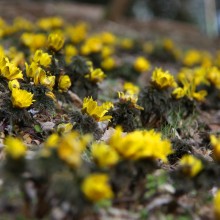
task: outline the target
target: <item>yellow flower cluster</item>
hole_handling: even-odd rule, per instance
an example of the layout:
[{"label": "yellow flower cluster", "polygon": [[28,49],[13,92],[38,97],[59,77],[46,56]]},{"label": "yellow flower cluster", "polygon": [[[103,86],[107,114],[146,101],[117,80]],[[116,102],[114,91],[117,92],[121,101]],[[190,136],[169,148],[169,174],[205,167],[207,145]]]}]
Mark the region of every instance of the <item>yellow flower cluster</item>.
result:
[{"label": "yellow flower cluster", "polygon": [[176,99],[182,98],[182,97],[186,96],[190,99],[194,99],[201,102],[201,101],[205,101],[204,100],[207,95],[207,91],[205,90],[196,91],[198,86],[202,84],[208,84],[207,72],[206,69],[205,69],[201,67],[197,67],[193,69],[185,68],[183,68],[178,74],[178,79],[181,83],[183,86],[184,87],[179,87],[174,90],[172,94]]},{"label": "yellow flower cluster", "polygon": [[191,67],[201,65],[203,67],[211,67],[213,65],[214,61],[211,54],[210,53],[206,51],[202,51],[194,49],[189,49],[191,50],[187,50],[182,60],[182,63],[186,66]]},{"label": "yellow flower cluster", "polygon": [[148,131],[137,131],[139,130],[124,135],[121,128],[117,127],[114,133],[110,139],[109,141],[109,145],[117,151],[122,158],[133,160],[146,159],[160,159],[165,162],[167,161],[167,156],[172,153],[172,149],[171,144],[168,139],[167,141],[166,139],[162,140],[161,134],[156,132],[152,130]]}]

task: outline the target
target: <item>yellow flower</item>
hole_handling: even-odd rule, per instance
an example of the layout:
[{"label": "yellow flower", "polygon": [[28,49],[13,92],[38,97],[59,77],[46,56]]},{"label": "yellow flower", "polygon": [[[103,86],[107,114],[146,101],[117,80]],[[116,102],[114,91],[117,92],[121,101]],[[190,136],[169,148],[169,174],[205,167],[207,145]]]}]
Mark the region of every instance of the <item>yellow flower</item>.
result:
[{"label": "yellow flower", "polygon": [[180,160],[180,166],[182,167],[182,171],[187,175],[191,177],[193,177],[200,173],[200,172],[203,168],[203,164],[202,164],[201,160],[200,160],[195,157],[191,155],[184,155]]},{"label": "yellow flower", "polygon": [[46,41],[47,39],[45,34],[41,34],[27,33],[23,33],[21,37],[21,41],[24,45],[28,47],[33,51],[35,51],[37,49],[42,48],[46,46]]},{"label": "yellow flower", "polygon": [[109,183],[109,177],[105,174],[97,173],[93,173],[86,177],[83,182],[81,187],[84,194],[90,201],[94,202],[98,202],[104,199],[110,199],[113,197],[113,193],[111,187]]},{"label": "yellow flower", "polygon": [[78,54],[78,50],[73,45],[67,44],[69,45],[66,45],[64,50],[65,56],[65,61],[68,63],[66,64],[70,64],[72,60],[72,57],[76,56]]},{"label": "yellow flower", "polygon": [[196,82],[195,78],[191,78],[185,77],[182,75],[180,79],[180,80],[183,85],[183,90],[185,91],[185,95],[190,99],[195,99],[197,101],[204,101],[205,98],[207,94],[207,91],[205,90],[201,90],[197,92],[196,91],[196,86],[198,82]]},{"label": "yellow flower", "polygon": [[39,20],[38,20],[37,24],[41,29],[46,30],[47,30],[47,31],[52,29],[61,28],[63,26],[64,22],[62,18],[58,17],[50,17],[48,18],[43,18]]},{"label": "yellow flower", "polygon": [[51,63],[51,55],[48,55],[50,54],[44,52],[41,50],[37,50],[34,55],[33,57],[33,61],[36,62],[37,62],[41,65],[45,67],[48,67]]},{"label": "yellow flower", "polygon": [[179,99],[185,96],[186,94],[186,90],[185,92],[184,88],[179,87],[175,89],[174,89],[172,93],[172,94],[174,98]]},{"label": "yellow flower", "polygon": [[22,141],[17,138],[16,138],[9,136],[5,139],[4,145],[5,143],[5,150],[8,155],[12,158],[14,159],[18,159],[25,156],[26,152],[26,150],[27,150],[25,145],[24,145]]},{"label": "yellow flower", "polygon": [[183,64],[187,66],[191,66],[199,64],[201,61],[201,52],[197,50],[191,49],[193,50],[188,50],[185,55],[183,59]]},{"label": "yellow flower", "polygon": [[23,79],[23,75],[21,70],[12,63],[7,62],[1,69],[1,73],[0,73],[1,75],[9,80],[19,79]]},{"label": "yellow flower", "polygon": [[133,40],[128,38],[125,38],[121,40],[120,45],[122,48],[127,50],[131,49],[134,45],[134,41]]},{"label": "yellow flower", "polygon": [[39,67],[37,63],[33,62],[29,65],[26,63],[25,62],[26,72],[27,77],[33,78],[34,77],[36,72],[37,72],[38,68]]},{"label": "yellow flower", "polygon": [[126,93],[133,94],[134,94],[138,95],[139,93],[139,89],[140,91],[139,87],[134,85],[133,83],[129,82],[125,82],[123,86],[123,90],[124,89]]},{"label": "yellow flower", "polygon": [[88,38],[82,46],[80,50],[81,50],[82,55],[88,55],[92,53],[97,53],[101,51],[103,46],[102,42],[100,38],[96,36],[91,36],[93,37]]},{"label": "yellow flower", "polygon": [[20,84],[19,84],[18,80],[14,79],[16,80],[12,80],[8,82],[8,86],[11,91],[12,91],[13,88],[18,88],[19,89],[20,88]]},{"label": "yellow flower", "polygon": [[105,44],[114,44],[116,42],[116,38],[112,33],[108,32],[103,32],[101,35],[102,42]]},{"label": "yellow flower", "polygon": [[91,153],[96,163],[101,167],[110,167],[116,164],[119,160],[119,156],[117,152],[112,148],[108,145],[102,142],[100,143],[93,143],[91,147]]},{"label": "yellow flower", "polygon": [[220,138],[215,137],[217,136],[211,135],[210,134],[210,138],[211,144],[213,148],[213,156],[215,160],[220,162]]},{"label": "yellow flower", "polygon": [[64,135],[60,140],[58,148],[58,156],[63,160],[71,167],[73,168],[78,167],[81,165],[81,154],[86,147],[86,146],[91,139],[92,138],[88,135],[81,136],[76,132],[69,132],[71,133],[64,134]]},{"label": "yellow flower", "polygon": [[69,123],[62,123],[58,125],[57,128],[57,132],[61,134],[69,133],[72,129],[73,128],[73,124]]},{"label": "yellow flower", "polygon": [[144,72],[149,70],[150,68],[150,62],[146,59],[143,57],[141,56],[137,58],[136,59],[133,65],[134,69],[138,72]]},{"label": "yellow flower", "polygon": [[143,45],[143,51],[149,54],[151,54],[154,50],[154,44],[151,42],[145,42]]},{"label": "yellow flower", "polygon": [[55,33],[51,33],[48,37],[47,45],[48,47],[49,48],[55,51],[60,51],[62,48],[64,44],[64,37],[62,35]]},{"label": "yellow flower", "polygon": [[85,78],[87,78],[92,81],[95,82],[99,82],[103,81],[103,80],[106,76],[103,71],[99,68],[95,69],[94,70],[92,69],[90,73],[86,75],[85,74]]},{"label": "yellow flower", "polygon": [[153,84],[154,84],[161,89],[169,87],[176,87],[177,85],[174,78],[168,71],[164,71],[160,68],[156,68],[153,72],[151,79]]},{"label": "yellow flower", "polygon": [[163,43],[163,48],[168,51],[173,51],[174,47],[174,44],[172,40],[167,38],[168,39],[164,39],[162,45]]},{"label": "yellow flower", "polygon": [[69,76],[67,75],[62,75],[59,77],[58,86],[61,91],[66,91],[70,88],[71,84],[71,81]]},{"label": "yellow flower", "polygon": [[207,95],[208,94],[206,90],[201,90],[198,92],[194,92],[193,94],[193,98],[198,101],[201,102],[205,100],[205,98]]},{"label": "yellow flower", "polygon": [[34,76],[34,84],[36,85],[40,84],[45,86],[51,90],[52,90],[54,85],[55,85],[55,76],[47,76],[45,71],[40,67],[39,66]]},{"label": "yellow flower", "polygon": [[104,103],[100,106],[98,106],[97,102],[93,100],[92,96],[91,98],[84,98],[83,103],[82,112],[84,112],[86,113],[95,119],[95,120],[100,121],[110,120],[113,117],[105,114],[107,113],[109,109],[113,107],[113,104],[110,102],[106,102]]},{"label": "yellow flower", "polygon": [[114,58],[112,57],[108,57],[104,59],[101,63],[101,67],[106,70],[109,71],[115,68],[116,66],[116,62]]},{"label": "yellow flower", "polygon": [[140,110],[144,110],[144,108],[136,104],[138,99],[137,95],[136,94],[132,94],[128,93],[118,92],[118,94],[120,101],[125,102],[130,102],[130,105],[131,103],[133,107]]},{"label": "yellow flower", "polygon": [[47,148],[57,148],[58,146],[58,144],[60,139],[58,134],[54,133],[52,134],[48,137],[44,143],[44,146]]},{"label": "yellow flower", "polygon": [[12,94],[11,98],[13,106],[19,108],[27,108],[36,100],[33,100],[33,94],[24,90],[16,88],[13,88],[12,90]]},{"label": "yellow flower", "polygon": [[213,203],[214,212],[215,216],[215,219],[218,220],[220,219],[220,190],[218,190],[215,195]]},{"label": "yellow flower", "polygon": [[216,67],[212,67],[208,69],[207,72],[207,78],[211,83],[211,84],[215,85],[219,90],[220,88],[220,70]]},{"label": "yellow flower", "polygon": [[69,36],[70,40],[74,43],[77,44],[83,41],[84,40],[85,40],[87,33],[88,25],[86,23],[82,22],[81,22],[74,26],[71,26],[67,27],[66,31],[68,36]]},{"label": "yellow flower", "polygon": [[45,93],[46,95],[47,96],[51,98],[52,100],[56,101],[56,98],[53,92],[49,91]]},{"label": "yellow flower", "polygon": [[110,56],[114,53],[114,48],[109,46],[103,46],[101,53],[102,58],[106,58]]}]

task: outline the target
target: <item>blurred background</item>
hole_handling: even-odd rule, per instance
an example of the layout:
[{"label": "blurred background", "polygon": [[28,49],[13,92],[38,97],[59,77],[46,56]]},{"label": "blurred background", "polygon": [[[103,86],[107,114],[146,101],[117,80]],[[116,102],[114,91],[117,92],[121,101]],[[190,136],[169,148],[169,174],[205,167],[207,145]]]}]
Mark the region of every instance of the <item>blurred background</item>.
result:
[{"label": "blurred background", "polygon": [[10,21],[12,19],[16,16],[24,16],[32,20],[44,16],[61,16],[70,21],[85,20],[96,24],[104,22],[107,29],[111,26],[112,30],[111,31],[121,32],[128,31],[129,28],[136,30],[136,32],[144,32],[155,31],[163,35],[174,35],[174,38],[179,38],[178,34],[183,38],[193,38],[195,42],[200,38],[208,37],[217,38],[220,33],[220,0],[0,0],[0,16]]}]

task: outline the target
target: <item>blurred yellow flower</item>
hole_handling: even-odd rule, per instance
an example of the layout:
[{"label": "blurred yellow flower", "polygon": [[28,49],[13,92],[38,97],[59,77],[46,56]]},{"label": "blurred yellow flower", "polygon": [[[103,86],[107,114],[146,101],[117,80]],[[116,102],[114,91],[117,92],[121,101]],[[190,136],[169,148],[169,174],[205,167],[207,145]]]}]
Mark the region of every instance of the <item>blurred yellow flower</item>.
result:
[{"label": "blurred yellow flower", "polygon": [[20,139],[9,136],[7,137],[6,138],[4,142],[5,146],[5,150],[8,155],[12,158],[15,159],[19,159],[25,156],[27,148],[26,147]]},{"label": "blurred yellow flower", "polygon": [[81,165],[81,154],[91,139],[92,138],[88,135],[81,136],[76,132],[71,132],[63,135],[63,137],[61,137],[58,147],[58,156],[63,160],[71,167],[73,168],[78,167]]},{"label": "blurred yellow flower", "polygon": [[71,84],[71,80],[69,76],[67,75],[61,75],[59,78],[58,82],[58,86],[60,90],[64,92],[66,91],[70,88]]},{"label": "blurred yellow flower", "polygon": [[67,34],[72,42],[76,44],[77,44],[81,42],[86,39],[88,26],[85,22],[81,22],[76,25],[74,26],[68,26],[66,30]]},{"label": "blurred yellow flower", "polygon": [[116,66],[116,62],[114,58],[112,57],[108,57],[104,59],[101,63],[101,67],[106,70],[109,71],[115,68]]},{"label": "blurred yellow flower", "polygon": [[56,133],[51,134],[46,140],[45,139],[44,146],[47,148],[57,148],[58,146],[58,145],[60,138],[58,134]]},{"label": "blurred yellow flower", "polygon": [[136,71],[139,72],[144,72],[149,70],[151,65],[150,66],[150,62],[144,57],[140,56],[139,58],[138,56],[134,62],[133,66]]},{"label": "blurred yellow flower", "polygon": [[28,33],[24,33],[22,34],[20,39],[23,44],[28,47],[33,51],[38,50],[36,49],[42,48],[46,46],[46,42],[47,38],[45,34],[40,34]]},{"label": "blurred yellow flower", "polygon": [[102,32],[100,36],[101,38],[103,43],[106,44],[114,44],[116,41],[116,37],[113,33],[107,32],[103,32],[103,34]]},{"label": "blurred yellow flower", "polygon": [[50,49],[54,50],[55,51],[60,51],[62,48],[64,44],[64,37],[60,34],[55,33],[51,33],[48,37],[47,43],[47,47]]},{"label": "blurred yellow flower", "polygon": [[103,80],[106,76],[103,71],[99,68],[95,69],[92,68],[91,72],[89,74],[85,75],[85,78],[87,78],[91,81],[96,83],[99,82],[103,81]]},{"label": "blurred yellow flower", "polygon": [[193,49],[191,49],[187,51],[183,59],[183,64],[187,66],[191,66],[189,67],[199,64],[201,61],[201,52],[197,50]]},{"label": "blurred yellow flower", "polygon": [[132,48],[134,45],[134,41],[132,39],[128,38],[125,38],[121,40],[120,43],[121,48],[128,50]]},{"label": "blurred yellow flower", "polygon": [[78,52],[77,48],[70,44],[69,44],[65,46],[64,50],[65,56],[65,61],[68,63],[66,64],[70,64],[72,60],[72,58],[78,54]]},{"label": "blurred yellow flower", "polygon": [[207,76],[206,76],[208,80],[212,85],[216,86],[216,88],[220,89],[220,71],[217,67],[213,66],[215,67],[208,68],[207,71]]},{"label": "blurred yellow flower", "polygon": [[191,177],[193,177],[200,173],[200,172],[203,168],[203,166],[202,161],[198,159],[192,155],[184,155],[180,160],[179,164],[180,164],[182,171],[187,175]]},{"label": "blurred yellow flower", "polygon": [[94,161],[99,165],[97,166],[104,167],[110,167],[116,164],[119,160],[119,156],[117,152],[116,152],[114,148],[112,148],[108,145],[103,142],[99,142],[101,143],[93,143],[91,147],[91,154],[94,159]]},{"label": "blurred yellow flower", "polygon": [[215,195],[214,197],[213,204],[215,219],[215,220],[219,220],[220,218],[220,190],[218,190]]},{"label": "blurred yellow flower", "polygon": [[41,50],[37,50],[34,55],[33,57],[33,61],[38,63],[42,66],[47,67],[51,64],[51,55],[47,54],[49,53],[44,52]]},{"label": "blurred yellow flower", "polygon": [[102,39],[101,41],[100,37],[96,36],[92,36],[92,37],[86,39],[86,40],[82,46],[80,52],[81,50],[82,55],[88,55],[92,53],[96,53],[101,52],[103,46]]},{"label": "blurred yellow flower", "polygon": [[160,68],[156,68],[153,72],[151,79],[153,84],[159,88],[162,89],[169,87],[175,87],[177,86],[177,82],[176,84],[174,77],[167,71],[164,71]]},{"label": "blurred yellow flower", "polygon": [[93,173],[86,177],[83,182],[81,187],[82,189],[82,191],[87,198],[88,199],[93,202],[98,202],[104,199],[111,199],[113,196],[113,192],[109,183],[109,177],[105,174],[97,173]]},{"label": "blurred yellow flower", "polygon": [[164,49],[168,51],[173,51],[174,48],[174,44],[172,40],[168,38],[167,38],[163,40],[162,44]]},{"label": "blurred yellow flower", "polygon": [[17,108],[27,108],[36,100],[33,100],[33,94],[24,90],[16,88],[13,88],[12,91],[11,98],[13,106]]},{"label": "blurred yellow flower", "polygon": [[123,86],[123,90],[124,89],[126,93],[130,94],[134,94],[138,95],[139,93],[139,89],[140,91],[139,87],[130,82],[125,82]]},{"label": "blurred yellow flower", "polygon": [[214,135],[210,135],[210,141],[213,148],[213,156],[215,160],[220,162],[220,138],[219,138]]},{"label": "blurred yellow flower", "polygon": [[103,46],[101,53],[101,55],[103,59],[108,57],[112,55],[114,52],[114,48],[110,46]]},{"label": "blurred yellow flower", "polygon": [[48,31],[52,29],[61,28],[63,26],[64,22],[62,18],[58,17],[50,17],[46,18],[43,18],[38,20],[37,25],[42,29]]},{"label": "blurred yellow flower", "polygon": [[160,133],[157,133],[152,130],[148,131],[138,131],[138,130],[131,132],[127,134],[126,135],[122,133],[122,131],[121,127],[116,127],[114,134],[111,137],[109,141],[109,145],[117,150],[119,154],[123,157],[127,159],[133,160],[144,159],[160,159],[165,162],[167,162],[167,156],[172,153],[172,149],[171,144],[169,140],[162,140],[161,135]]},{"label": "blurred yellow flower", "polygon": [[113,104],[110,102],[106,102],[99,106],[98,105],[96,101],[94,101],[92,97],[86,97],[88,98],[84,98],[83,103],[82,112],[84,112],[91,116],[92,117],[97,121],[103,121],[108,120],[108,121],[113,117],[105,114],[107,113],[109,109],[113,107]]}]

